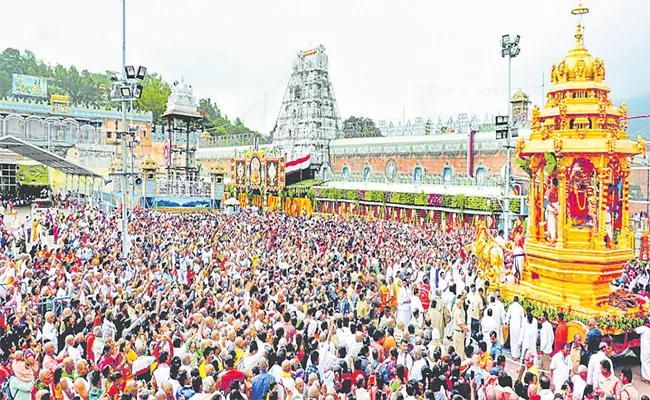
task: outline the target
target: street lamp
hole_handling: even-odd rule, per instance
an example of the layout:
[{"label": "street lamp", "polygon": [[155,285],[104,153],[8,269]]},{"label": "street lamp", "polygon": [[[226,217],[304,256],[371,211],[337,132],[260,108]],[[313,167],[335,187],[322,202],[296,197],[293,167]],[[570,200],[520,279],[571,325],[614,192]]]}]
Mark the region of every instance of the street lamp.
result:
[{"label": "street lamp", "polygon": [[135,69],[133,66],[125,66],[124,68],[126,75],[127,79],[134,79],[136,74]]},{"label": "street lamp", "polygon": [[144,79],[145,76],[147,71],[147,68],[142,66],[139,66],[136,74],[136,78],[140,80]]},{"label": "street lamp", "polygon": [[120,94],[122,98],[130,98],[131,96],[132,95],[130,86],[124,86],[120,87]]},{"label": "street lamp", "polygon": [[136,84],[133,90],[133,96],[136,98],[140,98],[142,93],[143,86],[140,84]]},{"label": "street lamp", "polygon": [[511,107],[510,103],[511,97],[511,63],[512,59],[518,56],[520,52],[519,44],[520,40],[520,35],[516,35],[513,41],[509,36],[511,35],[507,34],[502,36],[501,43],[501,56],[508,59],[508,120],[506,140],[506,165],[504,189],[505,193],[504,210],[504,238],[509,238],[510,220],[510,187],[511,165],[511,134],[512,128]]}]

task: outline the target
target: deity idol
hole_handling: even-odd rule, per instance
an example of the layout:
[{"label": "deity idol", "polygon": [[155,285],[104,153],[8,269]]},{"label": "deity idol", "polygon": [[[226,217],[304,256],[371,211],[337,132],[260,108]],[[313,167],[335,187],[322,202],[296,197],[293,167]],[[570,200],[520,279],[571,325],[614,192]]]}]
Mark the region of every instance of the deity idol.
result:
[{"label": "deity idol", "polygon": [[575,163],[571,176],[570,183],[568,186],[568,207],[569,215],[573,220],[574,225],[579,226],[587,225],[591,222],[589,197],[592,193],[592,189],[590,187],[590,182],[589,175],[585,173],[579,165]]}]

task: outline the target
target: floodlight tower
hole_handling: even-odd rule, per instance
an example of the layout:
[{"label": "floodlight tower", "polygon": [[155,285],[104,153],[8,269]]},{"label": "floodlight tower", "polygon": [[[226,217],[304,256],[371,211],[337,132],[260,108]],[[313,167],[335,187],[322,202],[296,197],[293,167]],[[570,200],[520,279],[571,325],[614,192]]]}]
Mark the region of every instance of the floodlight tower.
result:
[{"label": "floodlight tower", "polygon": [[127,137],[135,135],[135,132],[130,132],[127,126],[127,113],[126,111],[127,103],[141,97],[143,88],[140,83],[144,78],[148,68],[140,66],[136,71],[135,67],[126,65],[126,0],[122,0],[122,65],[120,78],[116,76],[111,78],[115,83],[111,95],[111,100],[121,102],[122,108],[122,130],[116,133],[117,138],[121,137],[122,143],[122,170],[121,175],[123,203],[122,204],[122,256],[126,258],[129,250],[128,245],[128,207],[126,194],[128,170],[127,161]]},{"label": "floodlight tower", "polygon": [[501,46],[501,55],[508,58],[508,120],[506,142],[506,156],[504,192],[504,237],[506,241],[509,236],[510,222],[510,190],[511,168],[511,141],[512,119],[510,103],[511,93],[511,63],[512,59],[518,56],[520,52],[519,44],[520,40],[520,35],[517,35],[511,42],[510,34],[502,35]]}]

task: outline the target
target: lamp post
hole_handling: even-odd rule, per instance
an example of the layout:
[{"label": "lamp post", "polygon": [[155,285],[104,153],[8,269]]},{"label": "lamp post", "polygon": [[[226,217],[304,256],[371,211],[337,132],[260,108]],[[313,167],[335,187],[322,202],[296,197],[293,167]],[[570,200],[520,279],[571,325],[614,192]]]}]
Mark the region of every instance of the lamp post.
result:
[{"label": "lamp post", "polygon": [[[126,259],[129,250],[127,242],[128,240],[128,218],[126,189],[127,187],[127,152],[126,135],[122,135],[122,176],[121,180],[122,194],[123,198],[122,205],[122,256]],[[124,82],[124,76],[126,69],[126,0],[122,0],[122,66],[121,71]],[[128,131],[127,124],[126,100],[122,95],[122,131]]]},{"label": "lamp post", "polygon": [[506,241],[509,236],[510,224],[510,190],[511,168],[511,143],[512,121],[510,101],[511,97],[511,63],[512,59],[519,55],[520,51],[519,45],[520,37],[518,34],[511,42],[510,35],[503,35],[501,42],[501,55],[508,58],[508,101],[507,105],[508,117],[508,122],[506,140],[506,164],[504,190],[504,237]]},{"label": "lamp post", "polygon": [[121,181],[123,201],[122,212],[122,255],[125,259],[129,252],[128,244],[128,227],[127,176],[132,175],[128,173],[127,156],[127,138],[131,133],[127,124],[127,104],[140,97],[142,93],[142,85],[138,82],[145,78],[147,68],[140,66],[137,70],[132,66],[126,66],[126,0],[122,0],[122,68],[118,77],[116,72],[107,71],[115,83],[111,95],[111,100],[120,102],[122,107],[122,131],[116,133],[117,137],[121,137],[122,143],[121,142],[122,164]]}]

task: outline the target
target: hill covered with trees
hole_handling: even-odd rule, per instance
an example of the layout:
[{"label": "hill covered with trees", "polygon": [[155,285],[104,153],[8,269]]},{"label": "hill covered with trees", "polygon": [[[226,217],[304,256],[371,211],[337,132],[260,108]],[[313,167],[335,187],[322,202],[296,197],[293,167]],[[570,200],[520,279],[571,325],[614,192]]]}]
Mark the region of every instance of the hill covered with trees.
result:
[{"label": "hill covered with trees", "polygon": [[[37,58],[33,52],[29,50],[21,51],[11,48],[6,48],[0,55],[0,98],[11,98],[12,74],[22,74],[31,75],[47,79],[48,96],[55,95],[69,95],[71,105],[78,106],[111,109],[117,107],[117,103],[111,102],[109,97],[112,83],[108,74],[90,72],[86,69],[81,70],[73,65],[66,67],[59,64],[53,66]],[[134,108],[139,111],[152,113],[156,124],[162,124],[162,115],[165,111],[170,90],[170,84],[155,72],[149,72],[142,83],[143,87],[142,97],[134,102]],[[199,99],[199,106],[204,115],[204,127],[214,136],[222,136],[255,132],[249,128],[237,117],[233,122],[221,111],[216,102],[209,98]]]}]

